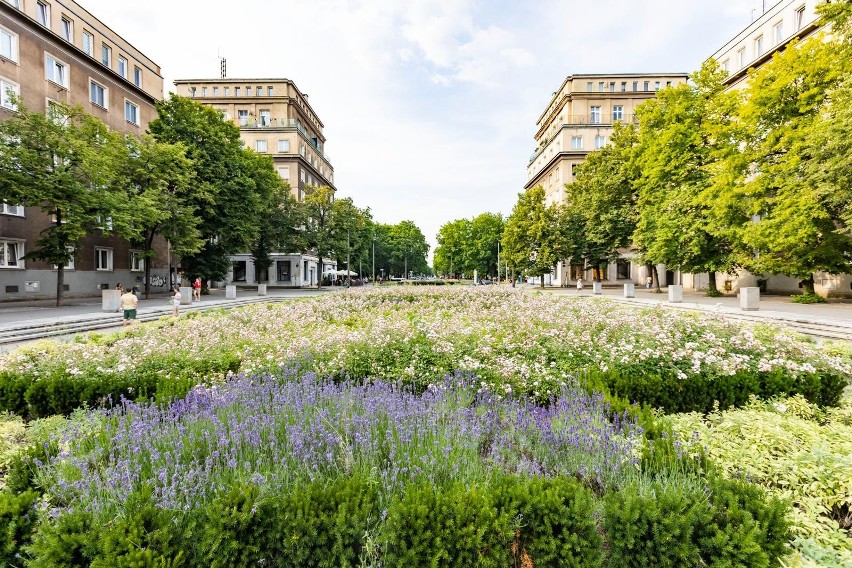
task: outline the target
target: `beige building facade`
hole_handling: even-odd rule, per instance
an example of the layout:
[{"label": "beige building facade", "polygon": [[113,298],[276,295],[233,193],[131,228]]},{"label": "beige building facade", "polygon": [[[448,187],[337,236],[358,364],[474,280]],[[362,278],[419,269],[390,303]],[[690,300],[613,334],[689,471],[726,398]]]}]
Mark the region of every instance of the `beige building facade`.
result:
[{"label": "beige building facade", "polygon": [[[175,81],[176,93],[218,110],[224,118],[239,127],[241,139],[247,148],[270,156],[280,177],[289,183],[293,195],[301,202],[310,187],[327,186],[335,190],[333,166],[325,150],[326,139],[323,133],[324,126],[310,104],[308,95],[300,91],[293,81],[286,79],[242,79],[221,78],[217,79],[183,79]],[[335,270],[337,264],[324,258],[322,268],[315,254],[297,252],[278,252],[271,254],[274,266],[267,272],[257,272],[249,254],[233,255],[233,268],[227,280],[228,283],[265,283],[270,285],[291,287],[314,286],[323,275]]]},{"label": "beige building facade", "polygon": [[[114,130],[140,136],[156,116],[155,102],[163,97],[163,82],[159,66],[92,14],[71,0],[0,0],[0,121],[13,117],[17,109],[12,94],[17,95],[30,111],[45,112],[54,104],[78,105]],[[0,202],[0,301],[53,296],[56,284],[56,271],[51,264],[20,258],[33,248],[42,230],[53,222],[41,209]],[[66,271],[65,282],[67,296],[90,296],[119,283],[141,285],[143,277],[142,251],[124,240],[95,233],[83,239]],[[168,266],[166,243],[159,241],[154,245],[157,255],[152,264],[152,285],[165,291]]]}]

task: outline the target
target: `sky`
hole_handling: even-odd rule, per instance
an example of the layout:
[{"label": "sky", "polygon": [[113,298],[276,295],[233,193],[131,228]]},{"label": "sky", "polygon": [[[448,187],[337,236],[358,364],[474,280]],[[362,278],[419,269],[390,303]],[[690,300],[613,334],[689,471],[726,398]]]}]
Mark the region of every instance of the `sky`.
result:
[{"label": "sky", "polygon": [[762,0],[528,0],[242,0],[236,3],[219,0],[146,0],[142,2],[107,0],[76,0],[162,68],[165,93],[174,90],[173,80],[219,77],[219,55],[226,57],[229,78],[286,78],[296,82],[325,126],[326,149],[333,166],[338,197],[351,197],[359,208],[369,207],[375,221],[393,224],[409,219],[420,227],[434,251],[437,232],[444,223],[490,211],[508,216],[526,181],[526,168],[535,144],[536,121],[567,75],[581,73],[690,72],[761,13]]}]

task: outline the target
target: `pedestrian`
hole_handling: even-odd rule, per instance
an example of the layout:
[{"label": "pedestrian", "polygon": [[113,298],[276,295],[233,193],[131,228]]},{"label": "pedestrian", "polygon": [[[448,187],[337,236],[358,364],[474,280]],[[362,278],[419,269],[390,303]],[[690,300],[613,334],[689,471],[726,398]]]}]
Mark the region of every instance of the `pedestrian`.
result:
[{"label": "pedestrian", "polygon": [[197,277],[193,283],[193,301],[201,301],[201,294],[202,282],[200,277]]},{"label": "pedestrian", "polygon": [[[119,296],[123,295],[124,291],[123,284],[119,283],[115,285],[115,290],[119,292]],[[121,313],[121,308],[120,307],[114,311],[117,313]]]},{"label": "pedestrian", "polygon": [[121,296],[120,301],[121,307],[123,310],[123,327],[133,324],[136,319],[138,304],[138,299],[131,289],[126,289],[125,293]]},{"label": "pedestrian", "polygon": [[583,288],[583,282],[581,277],[579,277],[578,276],[576,285],[578,294],[579,293],[582,292]]},{"label": "pedestrian", "polygon": [[173,295],[171,300],[172,306],[173,311],[172,312],[173,316],[177,317],[179,314],[179,307],[181,302],[182,296],[180,292],[180,288],[177,286],[173,286]]},{"label": "pedestrian", "polygon": [[653,279],[651,275],[648,275],[645,280],[645,286],[648,290],[649,289],[652,287]]}]

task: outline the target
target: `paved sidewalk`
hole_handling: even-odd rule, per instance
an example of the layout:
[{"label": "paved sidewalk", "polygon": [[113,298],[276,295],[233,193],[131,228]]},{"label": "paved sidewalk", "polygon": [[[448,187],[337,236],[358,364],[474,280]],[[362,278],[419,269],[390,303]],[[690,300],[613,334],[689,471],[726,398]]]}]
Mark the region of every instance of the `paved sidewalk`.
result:
[{"label": "paved sidewalk", "polygon": [[[641,305],[663,305],[674,308],[730,314],[740,314],[768,319],[823,323],[852,326],[852,300],[832,299],[826,304],[797,304],[792,302],[789,296],[762,296],[760,300],[760,309],[755,311],[744,311],[740,309],[738,296],[726,296],[718,298],[707,297],[703,292],[684,290],[682,303],[672,304],[668,302],[668,295],[665,289],[660,293],[636,287],[634,299],[624,299],[622,288],[604,288],[602,296],[594,296],[589,285],[580,294],[573,288],[545,288],[543,293],[550,293],[584,297],[607,297]],[[541,290],[531,285],[523,285],[526,290]]]},{"label": "paved sidewalk", "polygon": [[[103,321],[115,319],[117,325],[121,325],[121,312],[103,312],[100,298],[65,299],[63,307],[55,307],[55,300],[43,300],[0,303],[0,331],[14,329],[24,326],[36,327],[40,325],[82,321]],[[225,300],[225,290],[213,289],[209,295],[202,296],[201,302],[195,302],[191,307],[206,306],[231,306],[260,298],[254,289],[238,290],[237,300]],[[165,315],[171,313],[170,295],[159,294],[151,296],[149,300],[139,299],[138,315],[157,314]],[[325,288],[320,291],[313,289],[268,289],[268,297],[276,299],[310,297],[333,289]],[[191,306],[180,306],[184,309]]]}]

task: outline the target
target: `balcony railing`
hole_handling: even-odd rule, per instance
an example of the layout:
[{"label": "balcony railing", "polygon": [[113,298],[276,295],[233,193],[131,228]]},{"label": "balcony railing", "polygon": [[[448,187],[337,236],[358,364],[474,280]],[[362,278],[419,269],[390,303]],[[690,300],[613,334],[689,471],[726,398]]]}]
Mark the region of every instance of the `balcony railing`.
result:
[{"label": "balcony railing", "polygon": [[[619,114],[613,113],[594,115],[590,113],[585,115],[569,115],[564,118],[559,130],[564,127],[581,126],[592,126],[611,127],[617,122],[624,124],[638,124],[638,120],[635,115],[623,113]],[[533,152],[529,159],[529,163],[533,162],[549,145],[557,134],[553,134],[543,145]]]},{"label": "balcony railing", "polygon": [[233,120],[234,124],[241,128],[263,129],[266,128],[294,128],[302,135],[309,146],[327,161],[331,164],[331,159],[314,138],[310,136],[306,128],[297,119],[283,119],[248,116],[249,117],[241,117]]}]

